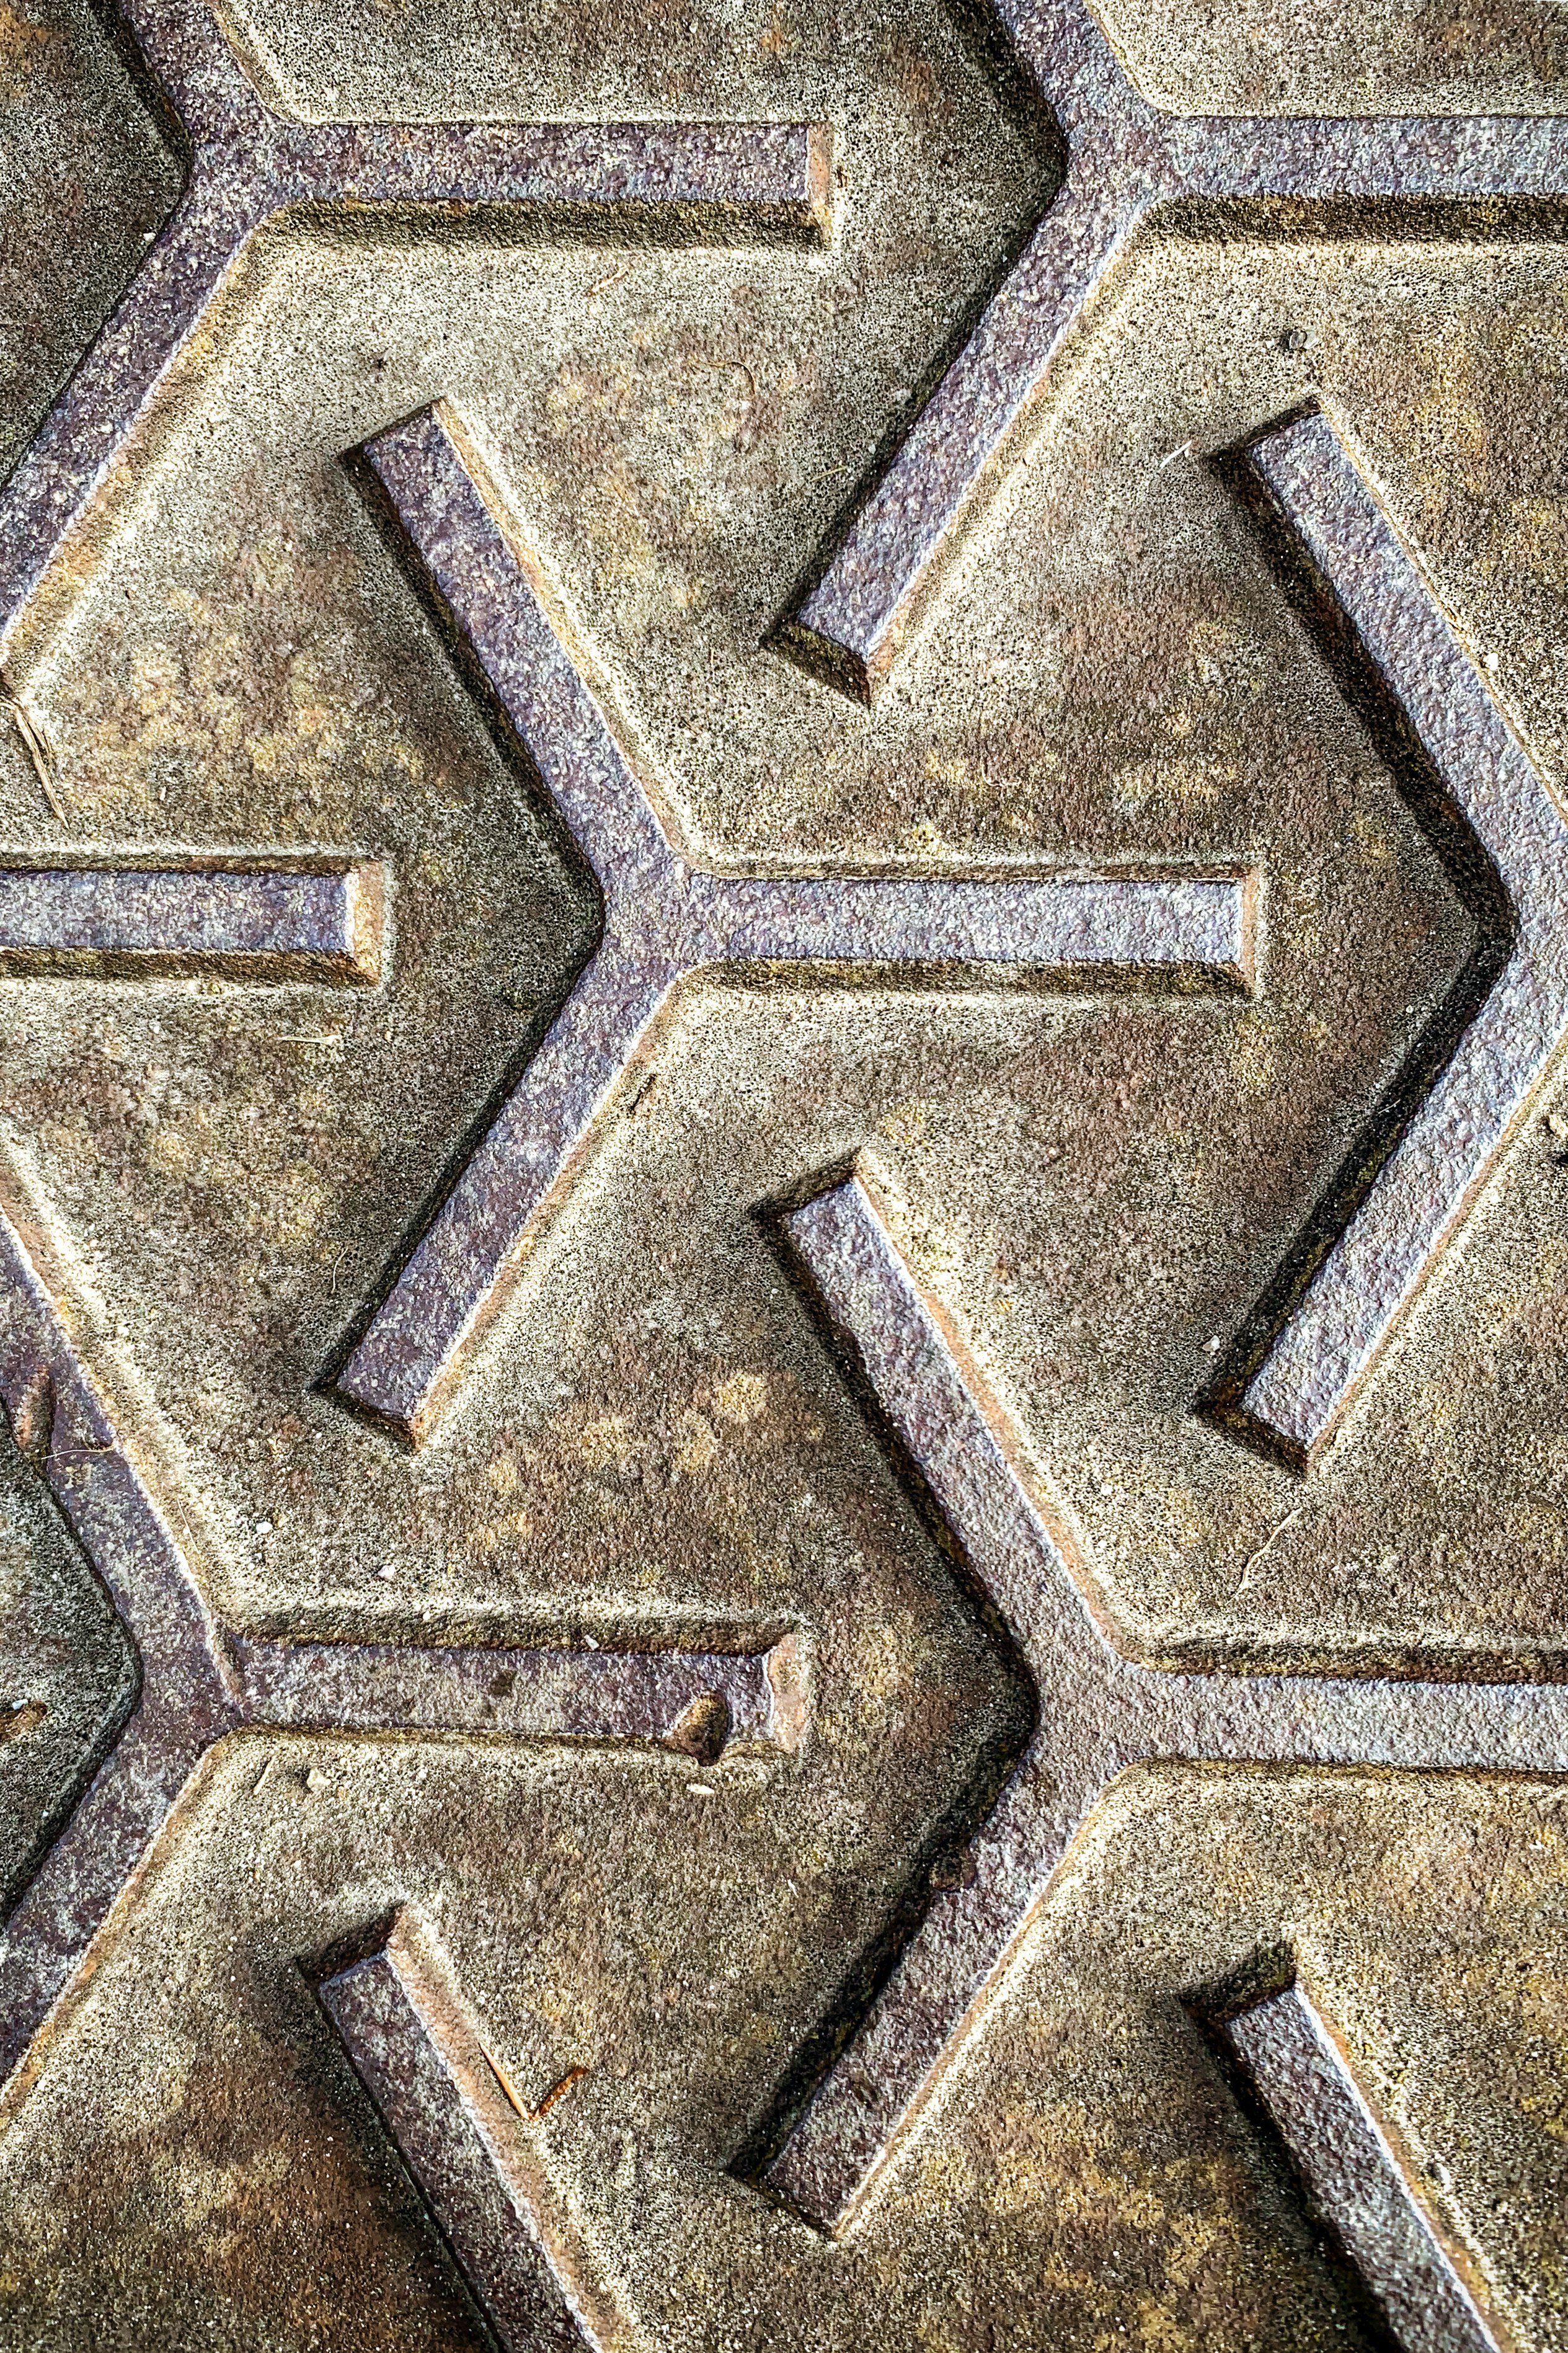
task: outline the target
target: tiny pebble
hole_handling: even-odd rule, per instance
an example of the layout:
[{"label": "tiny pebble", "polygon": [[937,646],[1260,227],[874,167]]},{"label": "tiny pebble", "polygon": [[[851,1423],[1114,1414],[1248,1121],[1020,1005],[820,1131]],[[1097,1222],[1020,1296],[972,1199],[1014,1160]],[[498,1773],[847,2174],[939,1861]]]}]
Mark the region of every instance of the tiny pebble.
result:
[{"label": "tiny pebble", "polygon": [[257,1532],[263,1535],[270,1534],[273,1530],[273,1523],[268,1519],[264,1518],[257,1520],[256,1525]]},{"label": "tiny pebble", "polygon": [[395,1576],[395,1570],[394,1565],[389,1564],[382,1566],[375,1573],[381,1580],[390,1580]]},{"label": "tiny pebble", "polygon": [[694,1782],[689,1785],[689,1793],[695,1796],[710,1797],[716,1795],[715,1789],[710,1785],[699,1784]]}]

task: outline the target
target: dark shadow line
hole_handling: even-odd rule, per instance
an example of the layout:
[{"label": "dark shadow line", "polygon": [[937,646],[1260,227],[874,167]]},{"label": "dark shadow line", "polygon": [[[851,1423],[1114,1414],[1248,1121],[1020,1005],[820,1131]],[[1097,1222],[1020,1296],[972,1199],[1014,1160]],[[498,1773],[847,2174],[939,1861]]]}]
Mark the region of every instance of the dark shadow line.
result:
[{"label": "dark shadow line", "polygon": [[410,247],[476,243],[514,248],[537,247],[667,251],[820,250],[826,243],[821,226],[806,212],[767,198],[750,203],[693,198],[690,202],[534,198],[363,199],[324,194],[298,197],[269,216],[263,228],[279,223],[302,226],[321,240],[352,247],[385,241]]},{"label": "dark shadow line", "polygon": [[1410,245],[1463,242],[1480,246],[1533,237],[1555,243],[1568,237],[1568,191],[1560,195],[1179,195],[1153,206],[1138,234],[1163,233],[1200,245],[1244,240],[1279,244],[1360,241]]},{"label": "dark shadow line", "polygon": [[535,1012],[496,1082],[448,1151],[372,1291],[308,1383],[336,1408],[406,1444],[400,1432],[335,1387],[342,1371],[458,1185],[475,1152],[497,1120],[603,943],[605,916],[602,887],[470,642],[437,589],[425,561],[391,498],[358,448],[341,460],[404,578],[432,626],[459,682],[469,694],[494,747],[540,817],[544,838],[568,881],[591,896],[596,910],[592,934],[559,990]]},{"label": "dark shadow line", "polygon": [[1294,1958],[1287,1948],[1260,1948],[1239,1970],[1215,1986],[1183,1995],[1180,2003],[1206,2060],[1225,2087],[1269,2200],[1282,2218],[1291,2220],[1319,2265],[1339,2339],[1349,2353],[1406,2353],[1365,2277],[1331,2219],[1323,2211],[1296,2160],[1271,2110],[1231,2042],[1226,2029],[1229,2021],[1262,1999],[1290,1990],[1296,1979]]},{"label": "dark shadow line", "polygon": [[836,649],[799,622],[800,609],[826,575],[859,513],[886,478],[937,388],[973,336],[983,316],[1016,267],[1066,182],[1068,145],[1043,92],[988,0],[944,0],[955,35],[999,102],[1003,116],[1019,128],[1037,173],[1023,209],[1005,227],[1002,244],[946,334],[911,376],[910,393],[854,477],[842,500],[816,536],[814,546],[762,636],[761,644],[821,681],[858,700],[868,699],[858,659],[838,657]]},{"label": "dark shadow line", "polygon": [[[1016,1722],[983,1746],[968,1786],[926,1830],[907,1882],[878,1929],[841,1978],[816,2023],[798,2043],[758,2123],[728,2163],[731,2175],[787,2204],[763,2179],[815,2094],[857,2033],[925,1920],[939,1889],[963,1884],[963,1862],[974,1835],[991,1815],[1036,1736],[1039,1712],[1038,1691],[1025,1653],[1007,1620],[973,1572],[928,1484],[875,1392],[858,1353],[834,1323],[784,1224],[787,1215],[853,1173],[852,1162],[816,1173],[797,1189],[774,1198],[754,1212],[763,1240],[801,1303],[885,1458],[902,1498],[912,1505],[1002,1669],[1016,1708]],[[820,2218],[801,2216],[820,2232]]]},{"label": "dark shadow line", "polygon": [[147,62],[125,13],[116,0],[88,0],[88,12],[100,35],[134,88],[137,96],[174,160],[181,165],[186,184],[195,151],[193,139],[175,107]]},{"label": "dark shadow line", "polygon": [[281,2044],[304,2042],[304,2054],[296,2068],[296,2080],[329,2109],[373,2187],[391,2197],[398,2186],[415,2212],[456,2307],[469,2324],[473,2343],[486,2353],[507,2353],[462,2259],[361,2075],[345,2038],[322,2000],[321,1987],[340,1971],[379,1956],[393,1933],[402,1906],[395,1903],[375,1920],[337,1939],[326,1951],[294,1959],[298,1997],[283,1976],[268,2006]]},{"label": "dark shadow line", "polygon": [[1475,944],[1444,1002],[1428,1020],[1309,1214],[1193,1410],[1267,1458],[1300,1470],[1301,1455],[1244,1412],[1242,1396],[1329,1251],[1348,1228],[1377,1176],[1455,1053],[1508,964],[1518,932],[1517,917],[1494,862],[1453,800],[1397,696],[1376,666],[1330,583],[1320,571],[1250,455],[1253,448],[1317,407],[1311,401],[1207,461],[1346,704],[1363,728],[1373,754],[1384,765],[1475,927]]},{"label": "dark shadow line", "polygon": [[[71,1556],[100,1602],[121,1641],[121,1662],[113,1694],[75,1763],[42,1810],[33,1837],[16,1862],[0,1880],[0,1926],[10,1919],[42,1871],[51,1852],[68,1830],[82,1801],[100,1769],[106,1765],[140,1710],[144,1692],[144,1666],[133,1629],[118,1606],[110,1588],[76,1532],[46,1470],[16,1442],[8,1410],[0,1407],[0,1475],[9,1474],[26,1499],[30,1516],[48,1529],[48,1543],[34,1538],[38,1555],[59,1548]],[[49,1372],[50,1396],[54,1396],[54,1376]]]}]

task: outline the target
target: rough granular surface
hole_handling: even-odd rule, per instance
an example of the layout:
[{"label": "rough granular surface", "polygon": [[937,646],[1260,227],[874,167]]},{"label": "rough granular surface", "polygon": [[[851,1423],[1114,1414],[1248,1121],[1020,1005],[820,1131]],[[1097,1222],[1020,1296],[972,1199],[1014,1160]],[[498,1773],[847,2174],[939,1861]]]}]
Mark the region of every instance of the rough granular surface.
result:
[{"label": "rough granular surface", "polygon": [[25,2353],[575,2353],[1568,2352],[1568,11],[1553,0],[436,0],[423,11],[363,0],[0,0],[0,2346]]}]

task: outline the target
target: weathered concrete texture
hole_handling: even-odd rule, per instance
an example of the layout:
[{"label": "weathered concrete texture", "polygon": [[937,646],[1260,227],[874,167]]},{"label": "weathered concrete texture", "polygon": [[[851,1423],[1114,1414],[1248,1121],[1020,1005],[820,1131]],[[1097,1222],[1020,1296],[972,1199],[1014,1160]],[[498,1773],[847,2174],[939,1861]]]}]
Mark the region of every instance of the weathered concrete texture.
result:
[{"label": "weathered concrete texture", "polygon": [[[390,876],[386,956],[374,986],[309,978],[0,974],[1,1190],[51,1257],[65,1329],[216,1619],[295,1653],[279,1728],[246,1728],[235,1704],[0,2141],[0,2338],[48,2352],[454,2348],[481,2340],[470,2301],[301,1965],[362,1958],[399,1907],[425,1923],[526,2129],[530,2164],[633,2341],[683,2353],[1342,2345],[1348,2308],[1314,2232],[1193,2019],[1268,1965],[1300,1972],[1487,2299],[1527,2353],[1568,2348],[1568,1846],[1551,1776],[1197,1765],[1179,1757],[1111,1786],[1031,1924],[973,2038],[853,2229],[833,2241],[758,2188],[782,2118],[911,1923],[911,1895],[962,1890],[964,1842],[1030,1736],[1033,1694],[884,1448],[777,1245],[778,1217],[868,1146],[906,1208],[899,1244],[1021,1432],[1032,1489],[1069,1537],[1137,1669],[1557,1678],[1568,1602],[1568,1132],[1545,1096],[1353,1413],[1305,1481],[1194,1408],[1464,970],[1478,928],[1400,789],[1401,748],[1367,731],[1209,459],[1320,396],[1554,791],[1568,757],[1568,280],[1555,207],[1461,215],[1275,206],[1145,235],[1120,265],[869,712],[777,650],[781,624],[1056,188],[1059,142],[982,11],[937,0],[262,9],[232,27],[263,101],[320,128],[337,120],[835,125],[831,236],[583,243],[581,223],[516,222],[460,237],[306,216],[249,248],[207,318],[180,396],[18,620],[0,711],[0,866],[184,870],[351,856]],[[601,934],[599,892],[464,661],[399,569],[344,456],[436,403],[466,427],[518,543],[584,653],[606,724],[687,841],[694,865],[726,876],[1261,873],[1257,993],[1042,995],[880,973],[685,981],[557,1219],[417,1452],[347,1413],[331,1391],[426,1221],[525,1069]],[[16,450],[172,203],[175,176],[83,11],[1,13],[7,377],[3,431]],[[1146,94],[1167,106],[1463,111],[1561,107],[1562,14],[1551,1],[1393,10],[1119,9],[1111,32]],[[99,1585],[33,1469],[6,1457],[0,1873],[16,1881],[135,1695]],[[489,1687],[515,1665],[407,1695],[408,1657],[452,1645],[563,1660],[633,1653],[627,1685],[590,1668],[620,1709],[601,1741]],[[650,1661],[720,1656],[761,1722],[760,1662],[789,1642],[810,1672],[791,1739],[732,1740],[672,1668],[673,1724],[637,1715]],[[316,1725],[314,1669],[363,1646],[404,1713]],[[42,1396],[15,1396],[17,1440],[39,1457]]]},{"label": "weathered concrete texture", "polygon": [[1411,2163],[1359,2085],[1333,2031],[1298,1981],[1251,2002],[1219,2025],[1219,2037],[1268,2123],[1277,2130],[1314,2219],[1333,2239],[1382,2320],[1409,2353],[1497,2353],[1498,2339],[1460,2265],[1450,2254],[1410,2179]]},{"label": "weathered concrete texture", "polygon": [[5,317],[4,459],[9,471],[55,393],[152,242],[179,192],[179,166],[137,90],[137,79],[104,37],[102,23],[86,8],[29,0],[6,9],[0,29],[0,102],[5,132],[5,170],[0,191],[5,230],[0,263]]},{"label": "weathered concrete texture", "polygon": [[1472,111],[1537,115],[1566,111],[1563,81],[1568,63],[1568,28],[1548,0],[1481,0],[1459,13],[1441,0],[1350,0],[1331,10],[1312,0],[1238,0],[1221,8],[1214,0],[1177,0],[1158,11],[1108,0],[1103,19],[1131,72],[1149,99],[1179,112],[1462,113]]}]

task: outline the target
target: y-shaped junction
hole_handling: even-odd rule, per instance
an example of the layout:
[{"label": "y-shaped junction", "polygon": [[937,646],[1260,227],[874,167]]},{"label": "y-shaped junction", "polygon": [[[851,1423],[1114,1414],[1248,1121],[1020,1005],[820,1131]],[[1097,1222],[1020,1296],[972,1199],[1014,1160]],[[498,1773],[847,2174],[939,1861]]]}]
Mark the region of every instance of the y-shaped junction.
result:
[{"label": "y-shaped junction", "polygon": [[[604,886],[604,940],[557,1025],[341,1370],[341,1394],[416,1441],[682,974],[700,965],[820,964],[1252,986],[1250,875],[746,878],[692,865],[607,723],[563,616],[454,419],[430,411],[372,441],[366,453],[438,604],[456,626]],[[868,1176],[838,1181],[786,1222],[802,1272],[1037,1683],[1036,1731],[953,1889],[942,1892],[847,2050],[797,2119],[768,2177],[775,2189],[831,2230],[847,2225],[965,2041],[1085,1814],[1124,1767],[1148,1757],[1568,1770],[1568,1692],[1556,1687],[1154,1672],[1123,1657],[1090,1612],[1080,1566],[1019,1477],[1008,1423],[942,1309],[904,1264]],[[797,1738],[803,1712],[790,1653],[637,1657],[255,1641],[218,1627],[73,1339],[46,1240],[0,1223],[0,1394],[132,1634],[141,1676],[129,1716],[26,1892],[0,1944],[0,2066],[16,2097],[90,1967],[99,1938],[210,1745],[247,1725],[625,1736]],[[820,237],[826,210],[828,139],[812,126],[301,126],[268,112],[207,13],[129,0],[128,21],[192,162],[185,199],[0,499],[0,646],[183,353],[224,276],[257,228],[288,208],[531,207],[574,225],[657,221],[685,238]],[[1546,121],[1325,122],[1165,119],[1131,90],[1085,0],[1043,0],[1009,16],[1068,144],[1063,192],[785,635],[818,669],[869,698],[962,511],[1120,247],[1153,207],[1181,199],[1556,197],[1568,185],[1568,126]],[[1502,978],[1248,1377],[1239,1410],[1302,1462],[1331,1435],[1554,1062],[1568,1006],[1561,962],[1563,828],[1552,803],[1326,423],[1292,425],[1254,461],[1405,713],[1512,913]],[[16,869],[0,880],[5,969],[191,969],[205,958],[300,959],[335,985],[376,985],[371,877],[339,859],[306,888],[262,862],[220,885],[215,869]],[[328,2006],[466,2263],[515,2343],[497,2243],[539,2223],[514,2153],[504,2197],[496,2189],[508,2125],[434,1961],[405,1926],[322,1988]],[[1296,2011],[1277,2010],[1231,2039],[1299,2125],[1302,2070],[1328,2066]],[[1458,2341],[1471,2321],[1396,2197],[1398,2262],[1426,2265]],[[620,2320],[584,2287],[556,2295],[550,2326],[610,2341]],[[1381,2159],[1337,2082],[1324,2098]]]},{"label": "y-shaped junction", "polygon": [[732,1738],[787,1749],[799,1739],[804,1706],[792,1637],[767,1647],[737,1626],[731,1651],[522,1649],[518,1646],[258,1639],[217,1621],[173,1524],[179,1499],[160,1506],[157,1474],[142,1462],[73,1333],[74,1315],[44,1233],[15,1208],[0,1210],[0,1396],[20,1446],[44,1477],[119,1617],[134,1652],[135,1680],[129,1710],[64,1819],[0,1936],[0,2116],[24,2094],[92,1971],[105,1935],[131,1900],[161,1835],[217,1741],[245,1731],[663,1743],[711,1754]]},{"label": "y-shaped junction", "polygon": [[188,163],[184,193],[121,301],[0,495],[0,650],[64,542],[78,527],[179,362],[199,343],[198,330],[222,284],[258,230],[290,214],[393,223],[409,216],[457,227],[540,217],[567,234],[703,244],[822,241],[828,230],[831,130],[805,123],[302,123],[271,112],[233,52],[216,13],[200,0],[121,0],[121,13],[141,63],[149,99]]},{"label": "y-shaped junction", "polygon": [[1568,194],[1568,118],[1334,119],[1170,116],[1149,103],[1131,84],[1089,0],[996,0],[1017,55],[1050,108],[1066,145],[1066,173],[1055,202],[797,610],[782,627],[780,637],[808,666],[853,694],[870,701],[894,661],[926,582],[1006,440],[1132,236],[1160,209],[1195,204],[1215,209],[1280,199],[1422,204],[1562,198]]},{"label": "y-shaped junction", "polygon": [[[834,1183],[784,1221],[800,1274],[892,1439],[897,1460],[940,1518],[1036,1690],[1034,1733],[955,1876],[940,1891],[840,2055],[794,2120],[765,2179],[796,2211],[836,2235],[853,2226],[936,2089],[961,2059],[1077,1834],[1119,1773],[1152,1759],[1444,1770],[1568,1771],[1568,1687],[1312,1675],[1167,1673],[1125,1657],[1097,1614],[1087,1568],[1026,1484],[1009,1419],[939,1300],[921,1286],[897,1246],[873,1177],[863,1170]],[[1311,575],[1411,725],[1482,875],[1514,912],[1500,978],[1361,1197],[1242,1389],[1237,1410],[1304,1462],[1338,1423],[1550,1071],[1568,1013],[1560,897],[1565,837],[1556,807],[1331,425],[1311,411],[1258,438],[1247,461]],[[503,2328],[511,2310],[549,2313],[560,2343],[625,2344],[626,2318],[602,2285],[584,2285],[569,2236],[548,2220],[526,2129],[500,2105],[410,1927],[331,1980],[322,1998],[448,2238]],[[1280,1988],[1215,2028],[1246,2072],[1305,2185],[1405,2353],[1495,2353],[1500,2340],[1463,2255],[1446,2246],[1420,2183],[1303,1990]]]},{"label": "y-shaped junction", "polygon": [[[846,2045],[797,2117],[764,2179],[800,2215],[837,2237],[854,2226],[942,2081],[958,2066],[1050,1889],[1069,1845],[1120,1773],[1150,1760],[1547,1773],[1568,1771],[1568,1687],[1302,1675],[1168,1673],[1127,1659],[1095,1615],[1081,1563],[1020,1476],[1016,1432],[939,1300],[921,1286],[897,1246],[873,1181],[864,1170],[835,1183],[784,1221],[801,1276],[890,1437],[897,1463],[937,1514],[1035,1686],[1035,1727],[1012,1775]],[[510,2353],[542,2345],[628,2348],[639,2340],[613,2285],[596,2274],[542,2163],[532,2116],[512,2099],[422,1921],[406,1913],[321,1985],[321,1998],[447,2242]],[[1404,2353],[1499,2353],[1481,2284],[1463,2253],[1447,2244],[1417,2171],[1360,2085],[1331,2025],[1300,1985],[1285,1984],[1205,2022],[1244,2072],[1320,2216],[1342,2243]]]},{"label": "y-shaped junction", "polygon": [[[707,1750],[734,1736],[788,1745],[802,1717],[789,1641],[766,1649],[745,1629],[724,1655],[264,1641],[218,1624],[170,1519],[179,1514],[84,1359],[65,1282],[44,1229],[11,1202],[0,1214],[0,1398],[121,1618],[137,1663],[132,1698],[0,1936],[0,2105],[20,2097],[94,1965],[102,1937],[144,1872],[159,1833],[216,1741],[249,1728],[669,1741]],[[136,431],[200,339],[211,303],[252,237],[270,221],[300,211],[392,220],[411,213],[449,223],[541,216],[569,235],[721,243],[821,239],[827,234],[831,134],[812,124],[305,124],[270,111],[202,0],[126,0],[122,14],[152,99],[187,158],[187,185],[174,216],[0,495],[0,651],[64,547],[85,525]],[[376,861],[331,855],[239,859],[176,852],[139,860],[31,859],[0,871],[0,974],[147,979],[169,974],[374,987],[384,978],[387,878]]]},{"label": "y-shaped junction", "polygon": [[589,661],[457,417],[428,410],[372,441],[364,451],[437,609],[480,670],[515,741],[537,771],[602,887],[603,935],[566,1005],[336,1377],[338,1396],[416,1445],[426,1436],[470,1348],[574,1174],[605,1114],[648,1052],[658,1018],[677,984],[694,970],[834,967],[852,973],[915,966],[930,980],[956,976],[1079,988],[1161,984],[1184,990],[1251,988],[1256,881],[1246,870],[966,879],[881,874],[858,879],[712,873],[684,855],[673,818],[633,764],[590,682]]}]

